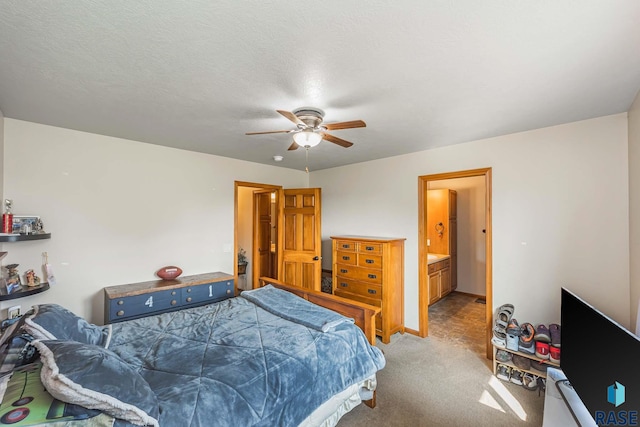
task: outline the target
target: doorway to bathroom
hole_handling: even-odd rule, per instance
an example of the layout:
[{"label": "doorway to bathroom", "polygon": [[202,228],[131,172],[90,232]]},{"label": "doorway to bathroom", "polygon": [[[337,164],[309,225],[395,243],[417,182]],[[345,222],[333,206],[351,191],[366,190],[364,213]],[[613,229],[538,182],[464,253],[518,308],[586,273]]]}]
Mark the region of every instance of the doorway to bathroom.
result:
[{"label": "doorway to bathroom", "polygon": [[429,335],[440,336],[459,342],[491,359],[492,287],[492,267],[491,192],[491,168],[419,176],[419,336],[424,337]]}]

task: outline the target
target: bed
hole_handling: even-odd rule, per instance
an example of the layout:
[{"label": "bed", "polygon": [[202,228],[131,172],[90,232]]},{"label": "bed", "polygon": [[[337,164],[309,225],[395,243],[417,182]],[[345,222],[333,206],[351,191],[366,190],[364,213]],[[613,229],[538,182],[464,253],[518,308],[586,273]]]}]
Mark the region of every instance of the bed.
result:
[{"label": "bed", "polygon": [[[347,412],[364,400],[370,406],[375,406],[376,372],[384,367],[385,361],[381,351],[375,347],[374,317],[379,309],[322,293],[294,288],[270,279],[261,279],[263,287],[214,304],[142,318],[105,326],[92,325],[59,306],[37,305],[1,337],[0,349],[4,355],[0,391],[4,396],[0,410],[0,424],[32,425],[36,416],[38,426],[48,420],[66,421],[68,427],[149,425],[158,426],[332,426]],[[46,388],[45,395],[27,403],[24,391]],[[39,400],[47,411],[31,408]],[[36,338],[25,346],[30,337]]]}]

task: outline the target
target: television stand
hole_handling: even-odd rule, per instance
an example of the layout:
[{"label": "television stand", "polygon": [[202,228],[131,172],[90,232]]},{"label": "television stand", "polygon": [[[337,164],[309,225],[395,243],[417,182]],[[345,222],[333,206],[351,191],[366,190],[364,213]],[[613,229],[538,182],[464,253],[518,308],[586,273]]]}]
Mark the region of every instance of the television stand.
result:
[{"label": "television stand", "polygon": [[561,369],[549,367],[547,371],[547,378],[545,400],[544,404],[543,427],[565,426],[594,427],[598,427],[590,414],[569,382]]}]

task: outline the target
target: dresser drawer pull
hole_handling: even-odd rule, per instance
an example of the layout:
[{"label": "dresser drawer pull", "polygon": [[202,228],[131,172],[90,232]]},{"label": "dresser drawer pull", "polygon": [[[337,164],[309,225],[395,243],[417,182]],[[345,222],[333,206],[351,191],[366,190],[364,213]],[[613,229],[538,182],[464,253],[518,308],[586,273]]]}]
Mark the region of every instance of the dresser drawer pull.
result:
[{"label": "dresser drawer pull", "polygon": [[350,248],[350,245],[348,244],[343,244],[342,247],[346,249]]},{"label": "dresser drawer pull", "polygon": [[368,289],[368,293],[371,294],[376,294],[377,292],[376,290],[372,289]]},{"label": "dresser drawer pull", "polygon": [[374,249],[375,248],[371,246],[367,246],[366,245],[365,250],[369,251],[373,251]]},{"label": "dresser drawer pull", "polygon": [[365,263],[369,264],[373,264],[374,262],[375,261],[371,259],[367,259],[366,258]]},{"label": "dresser drawer pull", "polygon": [[345,260],[350,260],[350,257],[348,256],[343,256],[342,259]]},{"label": "dresser drawer pull", "polygon": [[343,282],[342,283],[341,281],[340,286],[344,287],[348,287],[348,284]]},{"label": "dresser drawer pull", "polygon": [[186,301],[189,302],[193,301],[192,300],[192,298],[191,297],[187,297]]},{"label": "dresser drawer pull", "polygon": [[171,303],[171,305],[176,305],[177,303],[177,301],[176,300],[172,300]]},{"label": "dresser drawer pull", "polygon": [[124,301],[122,300],[120,300],[116,303],[119,305],[123,305],[124,303]]},{"label": "dresser drawer pull", "polygon": [[341,269],[340,272],[343,273],[348,273],[348,270],[346,269]]},{"label": "dresser drawer pull", "polygon": [[122,316],[126,313],[122,310],[119,311],[115,314],[118,316]]},{"label": "dresser drawer pull", "polygon": [[373,274],[368,274],[368,278],[375,279],[377,278],[377,275]]}]

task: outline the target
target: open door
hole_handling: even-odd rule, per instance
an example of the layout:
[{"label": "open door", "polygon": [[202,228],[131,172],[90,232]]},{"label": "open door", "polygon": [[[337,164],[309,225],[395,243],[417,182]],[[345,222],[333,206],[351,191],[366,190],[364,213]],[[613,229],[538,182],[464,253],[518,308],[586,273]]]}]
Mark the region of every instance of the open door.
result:
[{"label": "open door", "polygon": [[259,278],[264,277],[277,278],[277,273],[273,262],[276,258],[276,243],[272,240],[273,233],[272,233],[274,221],[272,207],[275,202],[275,196],[272,200],[272,196],[277,193],[273,190],[269,189],[267,190],[256,190],[253,194],[254,218],[253,231],[253,267],[252,276],[254,289],[259,286]]},{"label": "open door", "polygon": [[278,272],[278,279],[288,284],[316,291],[321,291],[321,192],[320,188],[307,188],[305,189],[289,189],[281,190],[283,195],[282,201],[279,205],[282,210],[280,217],[282,223],[280,236],[283,240],[278,252],[281,267]]}]

